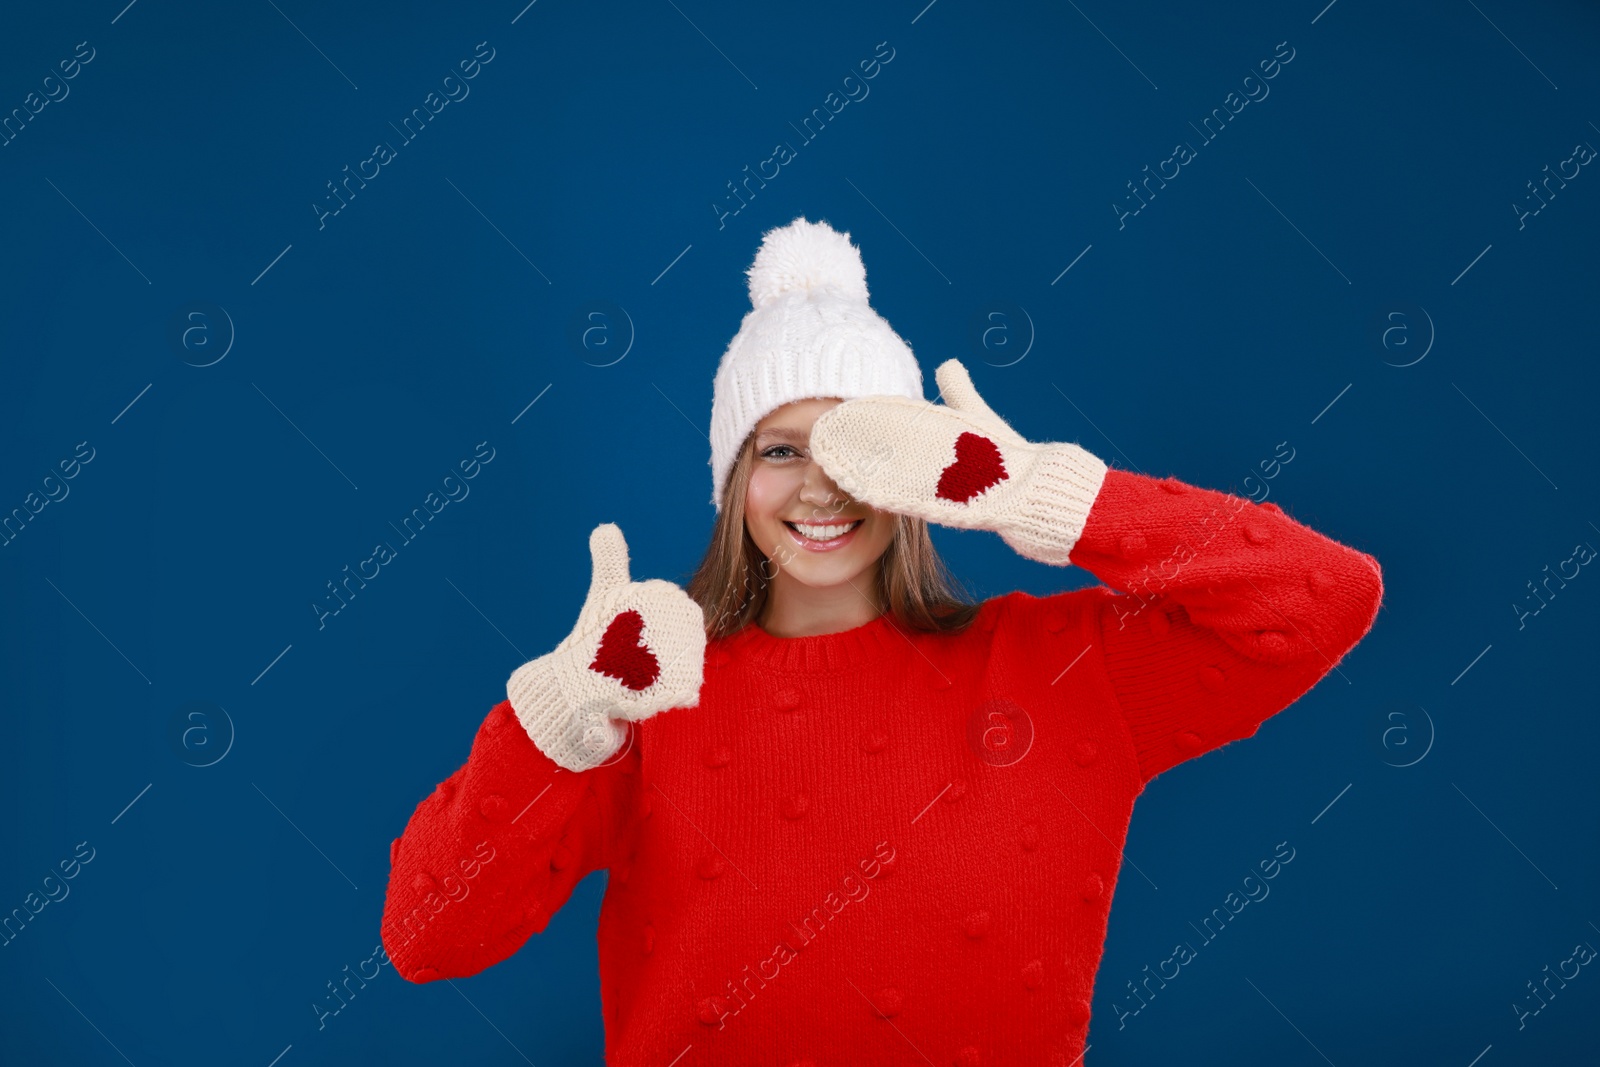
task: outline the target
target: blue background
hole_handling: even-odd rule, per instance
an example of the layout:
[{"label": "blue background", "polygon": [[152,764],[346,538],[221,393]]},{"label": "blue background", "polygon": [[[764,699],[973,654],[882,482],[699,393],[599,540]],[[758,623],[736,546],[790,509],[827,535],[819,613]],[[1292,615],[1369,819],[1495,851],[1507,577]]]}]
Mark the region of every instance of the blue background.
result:
[{"label": "blue background", "polygon": [[[0,1060],[67,1064],[598,1063],[603,1049],[594,938],[604,872],[513,958],[473,978],[413,987],[386,969],[335,1016],[326,985],[374,954],[392,840],[431,786],[457,768],[510,671],[569,632],[588,582],[587,531],[612,520],[628,535],[635,576],[688,580],[712,525],[706,432],[715,364],[748,306],[744,275],[764,231],[801,215],[848,230],[864,253],[874,306],[915,349],[924,371],[960,357],[989,403],[1032,440],[1076,440],[1114,465],[1279,501],[1296,519],[1379,558],[1388,590],[1374,630],[1328,679],[1254,737],[1163,774],[1138,801],[1095,995],[1088,1064],[1250,1057],[1305,1064],[1568,1063],[1593,1047],[1600,983],[1590,967],[1519,1028],[1528,983],[1600,935],[1593,655],[1600,581],[1585,568],[1536,614],[1527,585],[1600,537],[1595,499],[1594,252],[1600,180],[1587,165],[1536,216],[1527,183],[1600,138],[1594,5],[1491,2],[1177,5],[852,3],[766,9],[723,3],[204,4],[112,1],[7,11],[0,49],[0,111],[11,113],[85,40],[95,57],[0,149],[5,225],[0,510],[67,488],[0,548],[4,611],[0,914],[20,906],[83,841],[95,856],[0,952]],[[1023,561],[991,534],[936,530],[936,542],[975,596],[1071,589],[1095,579]],[[494,460],[336,616],[310,608],[485,440]],[[1128,990],[1284,840],[1295,860],[1137,1016]],[[1210,144],[1191,129],[1285,40],[1294,57]],[[494,59],[408,144],[392,128],[482,42]],[[793,128],[885,40],[894,57],[809,144]],[[1135,216],[1127,186],[1183,139],[1197,156]],[[312,208],[383,139],[395,156],[336,216]],[[740,209],[727,188],[785,139],[798,155]],[[94,456],[66,483],[44,480],[86,440]],[[1258,467],[1283,441],[1295,456],[1267,481]]]}]

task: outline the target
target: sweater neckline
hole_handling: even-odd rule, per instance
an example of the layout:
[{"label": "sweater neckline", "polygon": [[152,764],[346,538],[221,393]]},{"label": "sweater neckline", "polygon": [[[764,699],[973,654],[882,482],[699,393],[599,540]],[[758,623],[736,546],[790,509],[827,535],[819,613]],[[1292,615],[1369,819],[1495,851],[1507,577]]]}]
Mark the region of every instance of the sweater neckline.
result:
[{"label": "sweater neckline", "polygon": [[785,637],[773,636],[753,620],[722,641],[723,647],[733,658],[779,670],[836,671],[881,662],[886,654],[901,651],[909,645],[910,639],[903,626],[892,619],[892,613],[885,611],[867,622],[847,630],[825,634]]}]

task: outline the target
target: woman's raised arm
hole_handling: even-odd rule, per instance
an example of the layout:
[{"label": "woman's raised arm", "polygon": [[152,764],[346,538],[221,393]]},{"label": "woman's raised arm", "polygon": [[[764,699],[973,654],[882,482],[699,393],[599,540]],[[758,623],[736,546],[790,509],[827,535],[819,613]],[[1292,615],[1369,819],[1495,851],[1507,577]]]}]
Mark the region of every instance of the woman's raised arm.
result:
[{"label": "woman's raised arm", "polygon": [[1181,761],[1254,734],[1263,720],[1284,709],[1323,678],[1372,627],[1384,593],[1380,567],[1374,557],[1340,543],[1290,518],[1278,507],[1182,482],[1109,469],[1070,559],[1122,593],[1096,588],[1087,637],[1100,639],[1105,669],[1131,732],[1144,782]]},{"label": "woman's raised arm", "polygon": [[1383,595],[1377,560],[1290,519],[1278,507],[1179,482],[1116,470],[1073,442],[1028,442],[982,400],[960,362],[949,359],[935,372],[946,402],[942,407],[893,396],[849,399],[820,416],[811,430],[811,450],[844,490],[874,505],[956,527],[993,530],[1023,556],[1049,564],[1082,566],[1125,596],[1104,587],[1046,598],[1019,596],[1013,609],[1051,633],[1067,626],[1066,600],[1078,607],[1091,597],[1081,637],[1103,650],[1103,664],[1133,738],[1144,782],[1177,762],[1254,733],[1263,719],[1285,708],[1326,674],[1371,627]]},{"label": "woman's raised arm", "polygon": [[468,761],[420,802],[391,851],[391,872],[382,924],[382,943],[400,975],[417,982],[473,974],[507,957],[549,922],[582,877],[608,864],[616,837],[631,810],[641,760],[637,748],[622,748],[629,735],[627,725],[671,708],[696,706],[703,677],[706,640],[703,609],[680,588],[665,580],[630,581],[626,541],[613,523],[591,531],[592,579],[576,627],[552,652],[519,666],[507,682],[507,698],[494,707],[477,733]]},{"label": "woman's raised arm", "polygon": [[391,846],[391,870],[382,922],[382,943],[397,972],[413,983],[472,975],[506,958],[544,928],[585,876],[610,864],[610,848],[638,780],[636,748],[614,762],[575,773],[557,764],[534,745],[508,699],[494,707],[477,731],[468,761],[418,804],[403,833]]}]

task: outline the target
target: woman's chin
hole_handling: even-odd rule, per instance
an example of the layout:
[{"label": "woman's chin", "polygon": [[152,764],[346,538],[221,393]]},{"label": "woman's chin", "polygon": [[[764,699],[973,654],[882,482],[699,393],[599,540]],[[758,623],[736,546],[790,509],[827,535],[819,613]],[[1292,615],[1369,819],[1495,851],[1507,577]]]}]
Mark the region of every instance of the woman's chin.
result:
[{"label": "woman's chin", "polygon": [[789,578],[799,584],[814,588],[826,588],[853,583],[859,585],[859,581],[867,569],[860,561],[841,557],[823,559],[813,558],[796,558],[784,563],[783,569]]}]

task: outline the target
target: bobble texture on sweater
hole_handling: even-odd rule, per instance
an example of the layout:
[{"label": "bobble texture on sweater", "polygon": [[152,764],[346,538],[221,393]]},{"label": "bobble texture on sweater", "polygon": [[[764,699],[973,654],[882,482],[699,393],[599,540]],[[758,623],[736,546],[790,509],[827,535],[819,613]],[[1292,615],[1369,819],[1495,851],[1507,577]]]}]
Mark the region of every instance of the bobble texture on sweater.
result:
[{"label": "bobble texture on sweater", "polygon": [[1060,1067],[1079,1061],[1133,803],[1149,780],[1179,763],[1250,735],[1326,675],[1372,626],[1383,595],[1378,562],[1293,520],[1278,508],[1180,482],[1108,469],[1069,559],[1105,584],[1044,597],[1017,592],[986,601],[974,624],[955,636],[917,633],[886,615],[844,633],[782,639],[753,625],[707,646],[700,702],[637,722],[626,756],[593,770],[569,772],[542,755],[505,701],[488,712],[465,764],[420,803],[395,847],[381,935],[395,969],[412,982],[471,975],[505,958],[546,925],[586,874],[609,871],[598,937],[608,1064],[1033,1064]]}]

